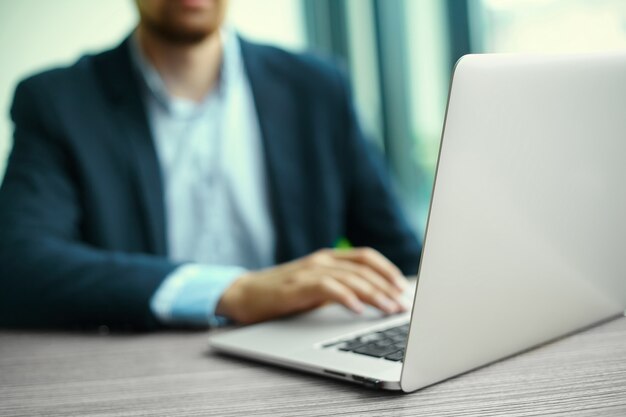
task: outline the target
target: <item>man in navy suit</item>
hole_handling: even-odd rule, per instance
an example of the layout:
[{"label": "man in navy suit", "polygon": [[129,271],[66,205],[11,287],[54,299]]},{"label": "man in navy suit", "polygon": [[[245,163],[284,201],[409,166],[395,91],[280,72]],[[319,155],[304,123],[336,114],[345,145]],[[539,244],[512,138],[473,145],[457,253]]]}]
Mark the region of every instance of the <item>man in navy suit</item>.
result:
[{"label": "man in navy suit", "polygon": [[[380,158],[362,137],[344,77],[331,65],[314,57],[247,42],[222,25],[227,5],[225,0],[137,0],[140,19],[137,29],[116,49],[84,57],[70,67],[47,71],[22,81],[16,89],[11,115],[15,124],[14,145],[0,193],[0,326],[109,326],[151,329],[167,326],[214,326],[229,321],[250,323],[304,311],[328,302],[338,302],[359,314],[367,303],[389,314],[404,310],[398,296],[407,283],[401,274],[416,274],[421,248],[399,209]],[[330,250],[340,237],[347,237],[356,249]]]}]

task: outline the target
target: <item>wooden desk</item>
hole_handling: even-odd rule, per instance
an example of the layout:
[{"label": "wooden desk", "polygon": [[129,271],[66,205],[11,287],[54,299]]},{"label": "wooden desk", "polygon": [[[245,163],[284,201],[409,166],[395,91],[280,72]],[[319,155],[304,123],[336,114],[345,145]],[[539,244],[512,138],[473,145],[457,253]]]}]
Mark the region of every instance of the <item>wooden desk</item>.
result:
[{"label": "wooden desk", "polygon": [[176,332],[140,335],[111,335],[1,331],[0,336],[0,415],[53,416],[163,415],[268,416],[392,415],[431,416],[532,416],[550,414],[569,416],[626,416],[626,318],[620,318],[585,332],[412,394],[401,394],[375,391],[337,381],[231,358],[216,356],[208,352],[205,332]]}]

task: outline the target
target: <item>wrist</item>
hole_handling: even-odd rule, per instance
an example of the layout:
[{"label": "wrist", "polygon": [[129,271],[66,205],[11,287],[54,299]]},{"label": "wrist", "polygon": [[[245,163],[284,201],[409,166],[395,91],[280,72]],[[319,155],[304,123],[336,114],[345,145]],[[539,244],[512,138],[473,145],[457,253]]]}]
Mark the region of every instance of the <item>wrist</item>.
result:
[{"label": "wrist", "polygon": [[247,279],[248,274],[244,274],[234,280],[230,286],[223,293],[216,307],[215,314],[221,316],[226,317],[237,322],[243,321],[241,312],[242,302],[241,302],[244,284]]}]

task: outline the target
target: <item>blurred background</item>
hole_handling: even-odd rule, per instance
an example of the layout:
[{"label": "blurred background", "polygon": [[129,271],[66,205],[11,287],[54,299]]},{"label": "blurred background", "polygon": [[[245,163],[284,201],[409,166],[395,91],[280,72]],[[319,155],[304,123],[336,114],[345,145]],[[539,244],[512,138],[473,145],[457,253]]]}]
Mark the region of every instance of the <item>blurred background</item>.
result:
[{"label": "blurred background", "polygon": [[[253,40],[274,44],[293,51],[308,50],[335,58],[345,69],[350,78],[360,119],[366,133],[384,152],[411,221],[421,235],[425,224],[446,104],[450,76],[455,62],[462,54],[489,52],[584,52],[621,49],[626,51],[626,1],[622,0],[231,0],[229,22],[243,35]],[[0,179],[3,174],[11,142],[12,128],[8,113],[16,83],[24,77],[47,67],[71,63],[83,53],[111,47],[120,42],[135,26],[136,16],[133,0],[19,0],[0,3],[0,103]]]}]

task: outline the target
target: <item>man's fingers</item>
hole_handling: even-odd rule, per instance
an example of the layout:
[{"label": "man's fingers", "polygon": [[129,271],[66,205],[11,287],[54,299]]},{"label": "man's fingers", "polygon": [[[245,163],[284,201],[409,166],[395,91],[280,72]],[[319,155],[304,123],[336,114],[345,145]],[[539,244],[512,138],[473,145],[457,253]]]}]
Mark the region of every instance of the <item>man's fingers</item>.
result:
[{"label": "man's fingers", "polygon": [[[340,262],[336,261],[335,267],[319,267],[315,270],[324,275],[333,277],[349,287],[357,295],[360,300],[390,314],[405,310],[405,308],[400,298],[400,293],[390,284],[381,277],[377,276],[373,271],[368,271],[375,277],[366,278],[360,274],[369,275],[360,270],[367,267],[356,265],[346,261],[341,261],[346,264],[343,269],[336,265]],[[353,267],[347,266],[352,265]]]},{"label": "man's fingers", "polygon": [[356,249],[344,250],[337,250],[333,251],[333,257],[359,263],[366,265],[376,271],[381,276],[398,288],[398,289],[404,291],[407,287],[407,282],[398,268],[386,258],[376,250],[369,248],[354,248]]},{"label": "man's fingers", "polygon": [[389,297],[383,292],[378,289],[365,280],[358,276],[342,271],[336,271],[335,276],[338,281],[347,286],[357,295],[360,300],[379,309],[388,314],[398,313],[405,310],[405,307],[399,302]]},{"label": "man's fingers", "polygon": [[380,275],[376,271],[365,265],[358,263],[345,260],[335,260],[332,267],[338,270],[350,273],[361,278],[392,299],[398,299],[401,297],[402,291],[396,286]]},{"label": "man's fingers", "polygon": [[357,314],[361,314],[364,310],[364,306],[354,292],[350,288],[331,276],[325,275],[318,275],[316,279],[311,284],[309,291],[315,292],[314,296],[323,301],[333,301],[343,305]]}]

